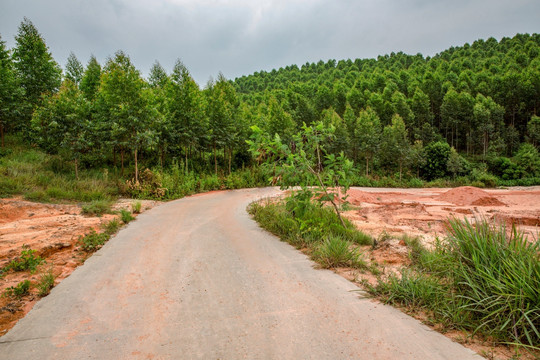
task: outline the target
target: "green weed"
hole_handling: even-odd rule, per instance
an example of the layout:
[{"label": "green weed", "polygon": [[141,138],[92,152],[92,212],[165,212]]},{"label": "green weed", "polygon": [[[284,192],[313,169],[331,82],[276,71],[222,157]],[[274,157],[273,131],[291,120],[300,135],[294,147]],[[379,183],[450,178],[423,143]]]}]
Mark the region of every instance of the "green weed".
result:
[{"label": "green weed", "polygon": [[35,255],[36,251],[31,249],[26,245],[23,245],[23,250],[21,251],[21,255],[17,258],[9,262],[4,269],[6,271],[11,270],[19,272],[20,271],[24,271],[28,270],[32,273],[34,273],[39,265],[46,261],[40,257]]},{"label": "green weed", "polygon": [[78,241],[80,245],[84,251],[89,252],[95,251],[102,247],[105,242],[111,237],[107,232],[101,233],[97,233],[94,229],[90,233],[84,236],[80,236]]},{"label": "green weed", "polygon": [[24,280],[20,282],[15,286],[8,287],[4,292],[4,296],[15,298],[19,299],[28,294],[30,289],[31,284],[29,280]]}]

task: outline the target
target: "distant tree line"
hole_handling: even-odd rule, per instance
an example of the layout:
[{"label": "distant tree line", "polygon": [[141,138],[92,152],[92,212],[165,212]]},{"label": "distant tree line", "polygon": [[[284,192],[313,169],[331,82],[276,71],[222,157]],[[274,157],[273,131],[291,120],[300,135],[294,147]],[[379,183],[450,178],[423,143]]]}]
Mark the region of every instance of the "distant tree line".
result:
[{"label": "distant tree line", "polygon": [[81,167],[116,166],[122,175],[127,164],[134,168],[133,174],[136,182],[141,164],[146,167],[180,164],[185,171],[229,173],[238,168],[255,164],[248,151],[246,141],[251,135],[250,126],[255,125],[272,136],[276,134],[287,143],[300,128],[320,121],[336,134],[326,148],[333,153],[342,152],[354,160],[357,170],[367,176],[390,175],[432,179],[448,176],[466,176],[476,168],[509,180],[527,177],[540,177],[540,118],[537,113],[540,102],[540,35],[519,34],[512,38],[481,40],[445,51],[431,58],[400,53],[381,56],[376,59],[334,60],[259,72],[230,81],[220,74],[201,89],[179,59],[169,74],[157,61],[146,80],[124,52],[119,51],[102,65],[92,55],[85,67],[72,52],[63,70],[54,60],[43,38],[31,21],[25,18],[20,24],[13,49],[7,49],[0,37],[0,131],[3,147],[5,133],[18,133],[28,142],[74,163],[76,177]]}]

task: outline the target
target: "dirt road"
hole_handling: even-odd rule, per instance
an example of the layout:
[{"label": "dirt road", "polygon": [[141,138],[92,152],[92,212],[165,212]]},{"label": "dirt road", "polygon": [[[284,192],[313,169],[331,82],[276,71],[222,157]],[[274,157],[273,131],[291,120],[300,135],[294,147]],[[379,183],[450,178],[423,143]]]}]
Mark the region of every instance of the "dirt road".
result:
[{"label": "dirt road", "polygon": [[5,336],[0,339],[0,359],[324,359],[480,359],[473,352],[422,325],[399,311],[359,296],[356,286],[330,271],[314,270],[313,265],[304,255],[258,228],[245,211],[247,204],[259,197],[275,194],[277,190],[268,188],[213,193],[186,198],[159,206],[141,215],[59,285]]}]

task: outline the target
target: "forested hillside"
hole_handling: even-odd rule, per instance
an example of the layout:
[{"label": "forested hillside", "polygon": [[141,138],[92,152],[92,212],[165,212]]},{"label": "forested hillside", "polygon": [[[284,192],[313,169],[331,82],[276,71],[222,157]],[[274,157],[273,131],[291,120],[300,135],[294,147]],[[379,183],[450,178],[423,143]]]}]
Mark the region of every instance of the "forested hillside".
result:
[{"label": "forested hillside", "polygon": [[445,179],[482,185],[537,183],[540,176],[540,119],[537,115],[540,104],[540,35],[519,34],[511,38],[479,40],[460,47],[453,47],[431,58],[400,53],[380,56],[376,59],[332,60],[259,72],[230,81],[220,74],[201,88],[179,59],[173,69],[166,70],[157,61],[145,80],[126,53],[119,51],[101,65],[93,55],[84,66],[72,53],[63,70],[53,58],[43,38],[30,20],[24,18],[19,27],[14,48],[9,50],[0,37],[0,128],[3,148],[5,133],[30,147],[38,147],[72,165],[74,176],[78,178],[80,170],[109,167],[118,175],[137,183],[143,167],[159,171],[173,168],[187,173],[226,176],[237,170],[258,167],[245,143],[251,136],[251,126],[256,125],[271,135],[278,134],[285,143],[304,125],[321,121],[333,130],[335,136],[326,143],[327,152],[342,152],[356,162],[357,184],[370,185],[383,178],[391,184],[421,185],[423,180]]}]

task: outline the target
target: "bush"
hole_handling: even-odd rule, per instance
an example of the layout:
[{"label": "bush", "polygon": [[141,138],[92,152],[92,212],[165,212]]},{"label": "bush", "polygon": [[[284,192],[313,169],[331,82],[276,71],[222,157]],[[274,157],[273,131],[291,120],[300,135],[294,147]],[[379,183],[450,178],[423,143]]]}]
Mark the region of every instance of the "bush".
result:
[{"label": "bush", "polygon": [[433,143],[428,144],[424,149],[426,161],[425,165],[421,169],[422,174],[425,179],[429,181],[439,178],[444,178],[448,172],[447,168],[448,160],[450,155],[451,149],[449,144],[445,142],[438,141]]}]

